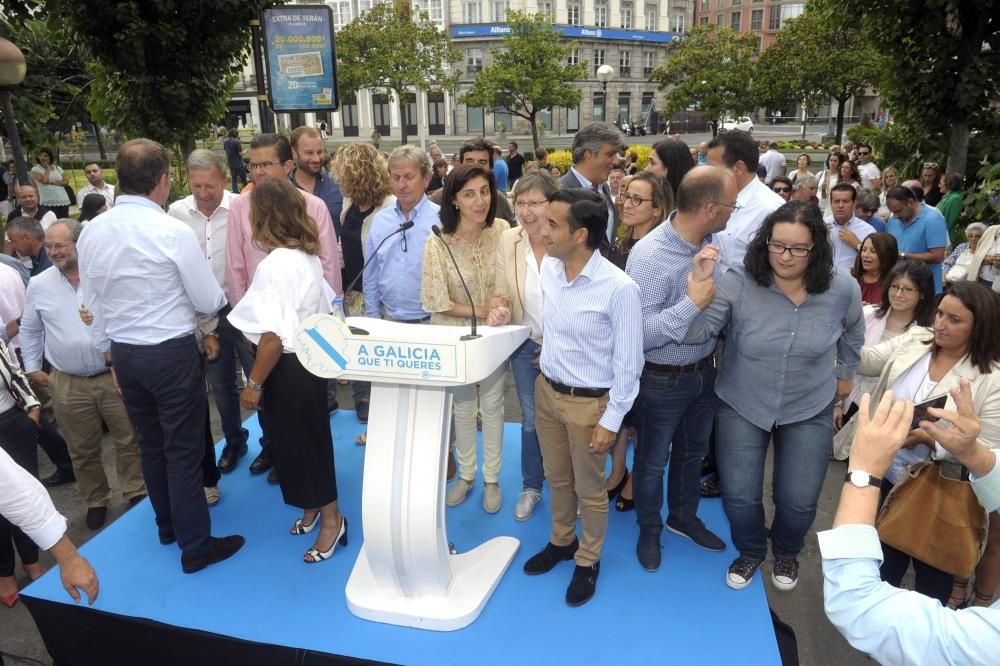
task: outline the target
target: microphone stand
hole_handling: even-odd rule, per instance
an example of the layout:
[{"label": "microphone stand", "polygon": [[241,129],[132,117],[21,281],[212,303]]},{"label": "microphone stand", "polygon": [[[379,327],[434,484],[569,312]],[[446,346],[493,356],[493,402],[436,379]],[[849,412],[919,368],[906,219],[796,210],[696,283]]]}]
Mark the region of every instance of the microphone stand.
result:
[{"label": "microphone stand", "polygon": [[[361,270],[343,291],[345,297],[350,290],[357,282],[362,277],[365,270],[374,259],[383,245],[391,238],[396,235],[404,232],[414,226],[414,221],[408,221],[399,225],[397,229],[385,236],[365,262]],[[349,327],[352,333],[357,334],[368,334],[368,331],[354,327]]]},{"label": "microphone stand", "polygon": [[466,341],[482,337],[477,334],[477,318],[475,312],[475,305],[469,289],[460,270],[456,260],[447,242],[443,239],[441,228],[437,225],[433,225],[431,229],[435,236],[441,241],[448,253],[455,268],[468,299],[472,309],[471,320],[471,333],[461,337],[460,341]]}]

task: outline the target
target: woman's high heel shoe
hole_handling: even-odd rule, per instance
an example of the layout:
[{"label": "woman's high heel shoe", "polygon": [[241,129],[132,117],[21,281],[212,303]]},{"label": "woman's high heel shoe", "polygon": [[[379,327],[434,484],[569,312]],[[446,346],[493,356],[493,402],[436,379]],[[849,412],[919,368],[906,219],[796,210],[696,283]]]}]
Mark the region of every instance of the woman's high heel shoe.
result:
[{"label": "woman's high heel shoe", "polygon": [[608,495],[608,501],[613,501],[621,492],[628,480],[630,475],[628,470],[626,469],[619,483],[612,489],[607,491]]},{"label": "woman's high heel shoe", "polygon": [[19,593],[16,592],[11,595],[7,596],[0,596],[0,603],[9,608],[13,608],[19,600]]},{"label": "woman's high heel shoe", "polygon": [[310,533],[315,528],[319,521],[320,514],[317,511],[312,522],[308,524],[305,523],[303,519],[296,520],[289,532],[293,535],[302,535]]},{"label": "woman's high heel shoe", "polygon": [[307,550],[304,556],[305,563],[316,563],[332,558],[337,545],[346,547],[348,543],[347,522],[346,517],[342,517],[342,524],[339,532],[329,550],[325,551],[320,551],[314,547]]}]

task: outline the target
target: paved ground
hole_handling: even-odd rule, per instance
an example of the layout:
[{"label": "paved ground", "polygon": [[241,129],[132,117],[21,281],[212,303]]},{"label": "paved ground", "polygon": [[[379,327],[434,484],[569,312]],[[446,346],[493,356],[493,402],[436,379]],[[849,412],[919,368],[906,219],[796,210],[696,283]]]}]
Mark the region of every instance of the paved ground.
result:
[{"label": "paved ground", "polygon": [[[800,661],[805,666],[823,666],[827,665],[850,666],[870,663],[867,657],[851,648],[825,618],[822,606],[822,581],[815,529],[827,529],[831,524],[846,467],[844,463],[832,462],[829,468],[820,501],[820,509],[813,529],[807,537],[805,551],[800,555],[801,575],[799,587],[791,593],[778,592],[766,581],[767,593],[770,603],[778,615],[795,629],[798,640]],[[0,647],[9,663],[21,663],[11,659],[10,655],[28,657],[44,664],[52,663],[31,617],[22,603],[12,609],[0,607]],[[78,546],[95,536],[84,524],[84,509],[79,503],[74,485],[55,488],[51,494],[57,507],[69,520],[69,535]],[[521,416],[509,372],[505,404],[508,421],[518,421]],[[113,488],[117,488],[110,440],[106,440],[105,461]],[[124,502],[118,498],[109,510],[109,525],[125,511]],[[340,387],[340,404],[346,408],[352,407],[349,387]],[[674,603],[688,603],[695,612],[706,612],[698,599],[674,600]],[[217,438],[222,438],[213,405],[213,428]],[[43,477],[53,469],[41,453]],[[705,646],[705,664],[712,664],[711,646]],[[244,459],[235,474],[245,473],[248,462]],[[52,559],[43,553],[43,562],[51,565]],[[738,628],[733,628],[733,639],[738,640]],[[507,501],[503,510],[511,510],[512,502]],[[762,571],[769,576],[769,562]],[[665,557],[664,566],[669,566],[669,557]],[[225,494],[225,476],[221,488]],[[768,516],[773,507],[767,506]]]}]

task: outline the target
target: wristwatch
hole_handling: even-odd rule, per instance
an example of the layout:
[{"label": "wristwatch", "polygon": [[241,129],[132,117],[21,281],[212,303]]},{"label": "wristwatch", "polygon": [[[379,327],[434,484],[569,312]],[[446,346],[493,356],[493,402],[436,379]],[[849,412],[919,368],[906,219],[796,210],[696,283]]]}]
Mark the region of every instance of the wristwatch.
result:
[{"label": "wristwatch", "polygon": [[882,483],[882,479],[876,477],[865,471],[859,470],[855,470],[847,472],[845,479],[845,483],[849,483],[856,487],[860,488],[873,487],[880,488]]},{"label": "wristwatch", "polygon": [[248,377],[247,378],[247,386],[253,390],[259,392],[261,392],[263,388],[263,384],[258,384]]}]

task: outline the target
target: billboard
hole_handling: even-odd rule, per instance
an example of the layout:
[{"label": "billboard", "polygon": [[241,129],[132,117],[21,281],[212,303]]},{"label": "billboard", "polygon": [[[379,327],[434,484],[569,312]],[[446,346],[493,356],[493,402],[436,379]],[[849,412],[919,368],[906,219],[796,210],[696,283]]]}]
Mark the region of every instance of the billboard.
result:
[{"label": "billboard", "polygon": [[300,112],[333,111],[339,107],[332,12],[327,5],[288,5],[265,9],[262,14],[263,33],[270,105],[274,112]]}]

